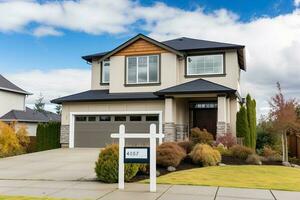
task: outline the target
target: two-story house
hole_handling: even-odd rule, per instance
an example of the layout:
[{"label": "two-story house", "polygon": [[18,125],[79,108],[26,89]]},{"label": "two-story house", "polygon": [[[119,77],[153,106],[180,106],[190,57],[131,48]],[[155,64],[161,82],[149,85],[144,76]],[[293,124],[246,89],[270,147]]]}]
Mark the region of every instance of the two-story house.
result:
[{"label": "two-story house", "polygon": [[61,144],[66,147],[102,147],[112,142],[109,134],[118,132],[119,125],[124,124],[128,133],[144,133],[149,132],[149,125],[153,123],[157,124],[157,131],[165,134],[165,141],[179,141],[187,138],[190,128],[194,127],[205,128],[216,136],[228,132],[235,134],[236,113],[239,108],[240,94],[240,72],[245,69],[244,46],[240,45],[208,41],[189,38],[181,38],[160,42],[141,34],[139,34],[112,50],[107,52],[84,56],[83,59],[90,63],[92,68],[91,90],[53,100],[53,103],[62,104],[62,117]]}]

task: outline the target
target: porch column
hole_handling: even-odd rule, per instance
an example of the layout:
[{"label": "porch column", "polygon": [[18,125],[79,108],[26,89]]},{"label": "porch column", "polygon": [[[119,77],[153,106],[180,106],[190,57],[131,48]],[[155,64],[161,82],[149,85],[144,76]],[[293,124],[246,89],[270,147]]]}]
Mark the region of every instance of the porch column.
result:
[{"label": "porch column", "polygon": [[227,109],[226,124],[226,132],[228,133],[232,133],[231,130],[231,124],[230,126],[231,122],[231,109],[230,102],[230,98],[227,98],[226,100],[227,106],[226,104]]},{"label": "porch column", "polygon": [[226,133],[227,130],[226,129],[227,107],[227,105],[226,96],[224,95],[220,96],[218,96],[218,104],[217,121],[217,137],[222,135]]},{"label": "porch column", "polygon": [[176,139],[176,129],[174,117],[176,113],[176,106],[173,104],[175,103],[173,98],[166,98],[165,101],[165,110],[164,114],[165,116],[164,131],[165,137],[164,141],[175,141]]}]

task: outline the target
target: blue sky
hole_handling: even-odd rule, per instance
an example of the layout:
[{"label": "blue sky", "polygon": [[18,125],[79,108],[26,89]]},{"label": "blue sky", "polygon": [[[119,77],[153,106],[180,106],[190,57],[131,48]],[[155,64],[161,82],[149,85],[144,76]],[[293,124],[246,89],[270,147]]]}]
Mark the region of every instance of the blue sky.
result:
[{"label": "blue sky", "polygon": [[[0,59],[0,70],[7,72],[14,72],[37,69],[74,68],[88,67],[81,58],[82,55],[109,50],[113,48],[139,32],[147,34],[147,31],[136,28],[132,33],[118,34],[105,34],[95,35],[79,32],[64,30],[64,35],[57,37],[50,36],[38,37],[32,35],[16,32],[0,33],[0,54],[3,59]],[[258,18],[264,16],[269,16],[273,17],[279,15],[289,13],[294,9],[294,0],[230,0],[201,0],[197,1],[187,0],[178,0],[174,1],[166,0],[157,2],[162,2],[170,6],[187,10],[193,10],[201,6],[207,14],[215,10],[225,8],[239,15],[241,21],[251,21],[251,19]],[[154,4],[152,0],[139,1],[143,6],[150,6]],[[28,25],[29,29],[37,25],[33,23]],[[39,1],[43,3],[48,1]]]},{"label": "blue sky", "polygon": [[268,100],[275,91],[275,82],[280,81],[285,93],[292,97],[299,98],[300,84],[296,79],[290,79],[296,74],[300,74],[300,59],[298,55],[300,51],[300,0],[201,0],[197,1],[187,0],[178,0],[174,1],[166,0],[155,1],[105,0],[58,1],[34,0],[0,0],[0,73],[23,88],[33,93],[27,100],[28,105],[32,105],[39,94],[42,93],[49,108],[54,108],[49,103],[50,99],[90,89],[90,66],[80,58],[84,55],[110,50],[138,33],[143,33],[158,40],[164,40],[183,36],[246,45],[247,71],[242,73],[242,94],[250,93],[258,100],[258,113],[265,113],[268,109]]}]

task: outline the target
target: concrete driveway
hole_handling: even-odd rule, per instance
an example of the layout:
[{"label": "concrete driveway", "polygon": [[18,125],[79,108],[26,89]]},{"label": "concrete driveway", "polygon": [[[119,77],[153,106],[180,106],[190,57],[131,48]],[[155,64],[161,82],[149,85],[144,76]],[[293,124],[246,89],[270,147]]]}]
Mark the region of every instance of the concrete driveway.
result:
[{"label": "concrete driveway", "polygon": [[21,155],[2,159],[0,159],[0,179],[21,180],[49,180],[64,181],[87,180],[92,180],[96,178],[94,171],[95,161],[97,160],[100,149],[80,148],[77,149],[58,149],[34,153]]}]

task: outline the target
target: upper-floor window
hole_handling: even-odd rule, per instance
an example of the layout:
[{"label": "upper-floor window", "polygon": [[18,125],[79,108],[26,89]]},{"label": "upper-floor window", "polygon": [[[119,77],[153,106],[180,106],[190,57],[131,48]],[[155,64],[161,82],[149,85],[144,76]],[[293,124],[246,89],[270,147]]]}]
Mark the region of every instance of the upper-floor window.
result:
[{"label": "upper-floor window", "polygon": [[224,59],[223,54],[214,54],[210,55],[206,55],[188,56],[187,59],[187,75],[207,75],[220,74],[224,74]]},{"label": "upper-floor window", "polygon": [[102,78],[101,83],[105,83],[108,84],[109,82],[110,76],[109,72],[110,62],[108,61],[103,61],[102,64],[102,70],[101,74]]},{"label": "upper-floor window", "polygon": [[154,83],[158,83],[159,81],[159,55],[148,55],[146,56],[131,56],[126,58],[126,69],[127,73],[126,78],[126,83],[129,84],[141,84]]}]

